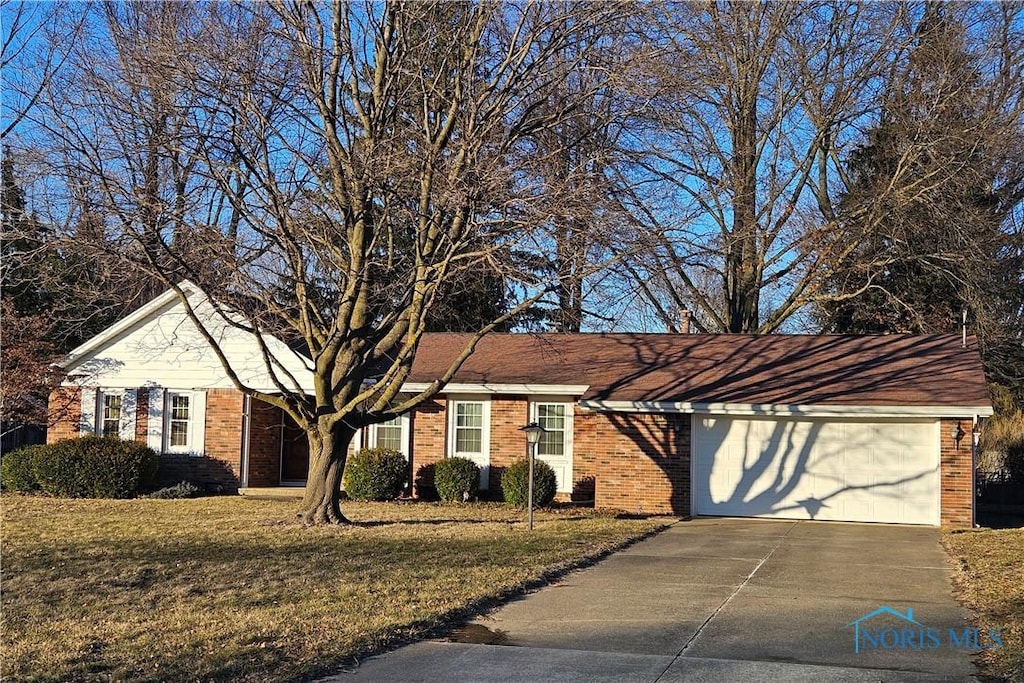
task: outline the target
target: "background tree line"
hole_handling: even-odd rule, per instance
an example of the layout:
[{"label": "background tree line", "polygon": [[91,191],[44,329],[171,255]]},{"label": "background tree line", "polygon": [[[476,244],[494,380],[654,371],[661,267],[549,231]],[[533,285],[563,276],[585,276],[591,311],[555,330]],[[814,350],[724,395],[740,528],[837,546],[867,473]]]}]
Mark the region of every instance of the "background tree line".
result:
[{"label": "background tree line", "polygon": [[[321,497],[306,504],[320,521],[341,519],[331,493],[352,430],[425,400],[396,394],[425,331],[678,329],[680,309],[691,310],[699,331],[735,333],[814,332],[957,332],[962,310],[979,338],[987,371],[1017,401],[1024,399],[1024,160],[1022,8],[1018,3],[675,3],[481,4],[123,3],[42,5],[8,1],[3,4],[3,215],[4,417],[26,416],[43,408],[48,362],[162,289],[189,277],[246,319],[244,326],[303,343],[316,362],[317,397],[303,396],[286,376],[271,400],[293,415],[323,455]],[[18,371],[37,381],[8,382]]]}]

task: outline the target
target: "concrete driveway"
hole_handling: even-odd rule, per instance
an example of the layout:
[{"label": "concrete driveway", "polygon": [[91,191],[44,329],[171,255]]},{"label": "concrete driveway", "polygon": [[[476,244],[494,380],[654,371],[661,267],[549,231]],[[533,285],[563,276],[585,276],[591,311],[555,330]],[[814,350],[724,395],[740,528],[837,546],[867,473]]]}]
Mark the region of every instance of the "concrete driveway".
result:
[{"label": "concrete driveway", "polygon": [[[467,639],[501,644],[473,644],[445,641],[421,642],[366,661],[356,671],[331,678],[336,681],[627,681],[660,682],[741,680],[856,681],[972,681],[971,654],[949,639],[949,629],[960,635],[968,626],[967,615],[951,597],[950,572],[936,529],[879,525],[737,519],[701,519],[676,524],[665,532],[610,557],[591,568],[567,575],[558,583],[511,602],[469,626]],[[916,625],[890,612],[860,622],[860,652],[855,652],[855,627],[848,624],[884,606],[915,620]]]}]

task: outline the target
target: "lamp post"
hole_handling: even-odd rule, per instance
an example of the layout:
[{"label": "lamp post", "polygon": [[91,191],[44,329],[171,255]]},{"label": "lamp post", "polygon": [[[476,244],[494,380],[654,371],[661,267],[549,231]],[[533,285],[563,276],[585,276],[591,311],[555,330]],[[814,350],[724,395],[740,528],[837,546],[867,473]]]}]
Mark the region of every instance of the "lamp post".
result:
[{"label": "lamp post", "polygon": [[534,463],[537,446],[542,434],[545,430],[536,422],[532,422],[520,429],[525,432],[529,450],[528,461],[529,465],[528,470],[528,529],[532,531],[533,527],[533,523]]}]

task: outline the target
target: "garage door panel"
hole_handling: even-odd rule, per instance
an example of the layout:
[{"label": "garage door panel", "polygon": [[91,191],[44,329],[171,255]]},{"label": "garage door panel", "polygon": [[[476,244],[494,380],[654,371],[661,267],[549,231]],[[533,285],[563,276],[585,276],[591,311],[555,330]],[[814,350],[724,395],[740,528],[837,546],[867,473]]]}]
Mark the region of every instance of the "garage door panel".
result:
[{"label": "garage door panel", "polygon": [[939,524],[937,429],[935,422],[885,422],[699,417],[694,420],[694,478],[695,504],[697,514]]}]

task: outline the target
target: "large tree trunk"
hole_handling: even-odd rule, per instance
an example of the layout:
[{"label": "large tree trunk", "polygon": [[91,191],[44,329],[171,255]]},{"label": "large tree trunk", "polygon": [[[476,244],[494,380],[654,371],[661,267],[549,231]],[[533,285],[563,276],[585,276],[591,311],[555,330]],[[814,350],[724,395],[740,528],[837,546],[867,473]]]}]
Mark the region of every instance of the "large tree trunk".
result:
[{"label": "large tree trunk", "polygon": [[350,523],[340,509],[341,484],[349,445],[354,435],[354,430],[339,422],[332,428],[312,424],[308,432],[310,456],[309,469],[305,494],[299,515],[306,524],[346,524]]},{"label": "large tree trunk", "polygon": [[759,327],[759,297],[762,284],[760,266],[763,246],[757,243],[757,167],[758,149],[757,90],[754,84],[740,90],[738,112],[735,118],[732,136],[732,169],[734,189],[733,224],[726,251],[726,294],[728,333],[755,333]]}]

